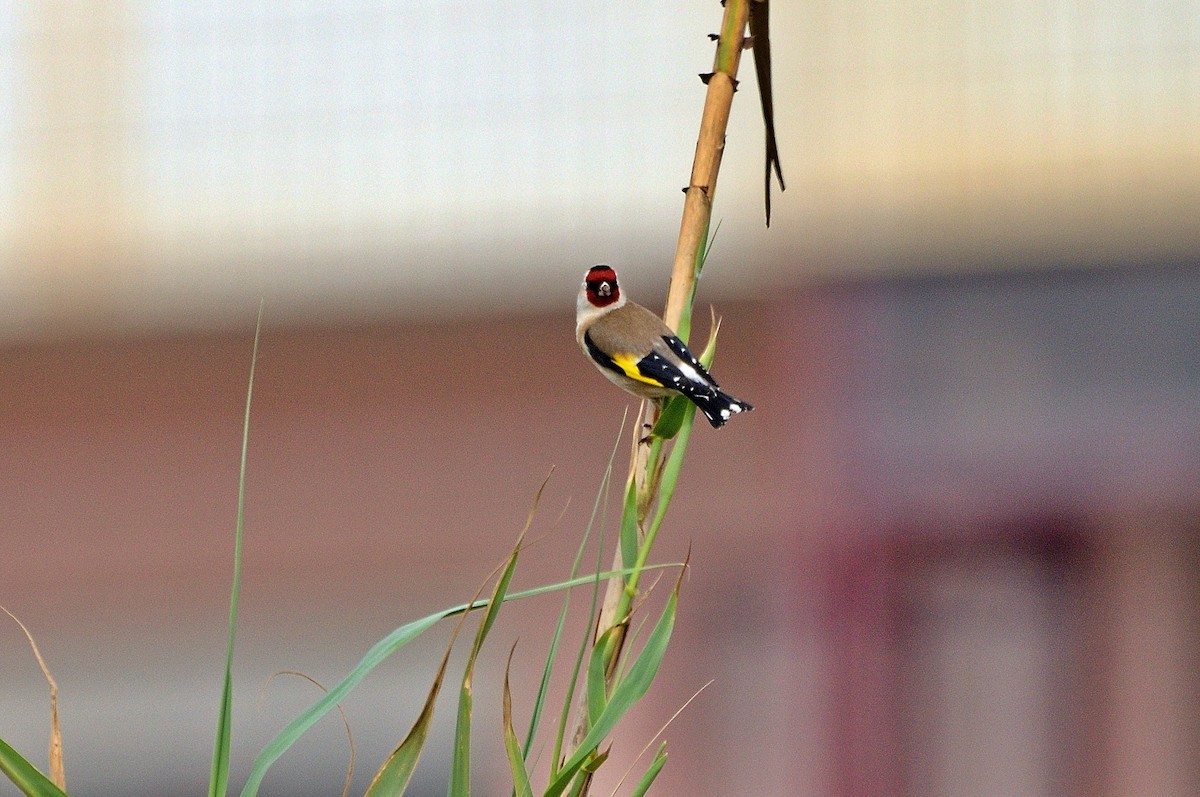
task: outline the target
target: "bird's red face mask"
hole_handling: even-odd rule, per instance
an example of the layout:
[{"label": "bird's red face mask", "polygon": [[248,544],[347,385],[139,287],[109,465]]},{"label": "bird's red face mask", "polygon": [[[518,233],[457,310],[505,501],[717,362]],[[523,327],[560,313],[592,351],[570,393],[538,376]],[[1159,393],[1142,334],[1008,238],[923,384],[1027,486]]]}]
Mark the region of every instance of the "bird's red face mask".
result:
[{"label": "bird's red face mask", "polygon": [[620,292],[615,271],[607,266],[599,265],[591,268],[585,278],[586,292],[589,303],[596,307],[605,307],[619,300]]}]

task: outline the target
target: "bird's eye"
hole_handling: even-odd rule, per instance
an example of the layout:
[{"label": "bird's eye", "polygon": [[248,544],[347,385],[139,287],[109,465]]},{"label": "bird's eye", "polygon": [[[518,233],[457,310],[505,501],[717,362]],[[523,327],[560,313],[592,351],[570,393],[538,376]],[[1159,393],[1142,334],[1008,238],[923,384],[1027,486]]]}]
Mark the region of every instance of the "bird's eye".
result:
[{"label": "bird's eye", "polygon": [[612,289],[609,282],[601,282],[597,290],[598,295],[605,297],[611,296]]}]

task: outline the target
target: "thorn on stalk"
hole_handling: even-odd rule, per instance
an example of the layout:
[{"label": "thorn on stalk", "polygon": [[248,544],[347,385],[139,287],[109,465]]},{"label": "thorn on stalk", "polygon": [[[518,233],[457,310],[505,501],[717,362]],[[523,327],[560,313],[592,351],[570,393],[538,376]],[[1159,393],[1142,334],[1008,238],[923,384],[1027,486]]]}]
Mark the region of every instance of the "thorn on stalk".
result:
[{"label": "thorn on stalk", "polygon": [[[715,75],[719,73],[716,72],[711,72],[707,73],[701,73],[698,75],[703,84],[707,86]],[[737,79],[730,77],[734,92],[738,91],[739,82]]]},{"label": "thorn on stalk", "polygon": [[715,33],[706,34],[709,40],[714,42],[719,41],[720,35]]},{"label": "thorn on stalk", "polygon": [[643,430],[647,433],[639,439],[639,445],[648,445],[652,440],[654,436],[652,431],[655,425],[656,424],[646,422],[642,424]]}]

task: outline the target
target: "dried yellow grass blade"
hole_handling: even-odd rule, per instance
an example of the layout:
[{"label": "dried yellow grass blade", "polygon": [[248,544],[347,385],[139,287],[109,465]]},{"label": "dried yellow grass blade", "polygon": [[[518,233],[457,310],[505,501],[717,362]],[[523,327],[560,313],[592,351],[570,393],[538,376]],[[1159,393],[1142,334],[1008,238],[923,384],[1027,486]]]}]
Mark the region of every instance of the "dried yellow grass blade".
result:
[{"label": "dried yellow grass blade", "polygon": [[0,607],[19,627],[27,638],[39,667],[48,684],[51,716],[51,724],[48,755],[48,762],[51,781],[60,789],[65,790],[65,773],[62,737],[57,706],[58,686],[43,658],[32,634],[20,619],[5,607]]}]

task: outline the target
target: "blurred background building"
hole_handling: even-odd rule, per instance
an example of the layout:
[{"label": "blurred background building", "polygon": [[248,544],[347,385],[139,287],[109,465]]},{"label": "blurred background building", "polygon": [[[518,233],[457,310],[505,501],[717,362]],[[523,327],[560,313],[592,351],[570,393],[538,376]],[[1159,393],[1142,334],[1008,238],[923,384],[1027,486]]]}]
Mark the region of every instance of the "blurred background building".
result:
[{"label": "blurred background building", "polygon": [[[588,366],[572,340],[574,291],[588,265],[612,262],[635,297],[656,307],[663,296],[699,119],[719,4],[202,3],[0,0],[0,601],[30,626],[59,682],[69,790],[82,794],[196,794],[206,781],[220,686],[245,385],[258,301],[266,304],[250,442],[243,604],[235,669],[234,786],[264,742],[316,694],[294,678],[259,689],[270,673],[293,668],[332,684],[393,626],[469,598],[515,537],[541,479],[554,470],[519,580],[527,586],[565,578],[628,401]],[[735,104],[715,211],[720,225],[698,300],[725,315],[716,374],[758,409],[719,432],[697,429],[660,558],[692,557],[676,638],[651,697],[619,732],[613,759],[631,759],[693,691],[716,680],[674,723],[659,794],[1167,797],[1200,794],[1200,65],[1200,16],[1193,2],[775,3],[775,105],[788,188],[762,226],[762,127],[748,68]],[[346,702],[359,753],[356,794],[415,717],[449,629],[391,660]],[[482,790],[504,789],[498,706],[504,648],[519,637],[515,687],[529,705],[557,600],[514,605],[478,675]],[[0,736],[42,766],[48,714],[44,684],[17,628],[0,643]],[[329,794],[340,789],[346,752],[333,718],[271,771],[263,794]],[[447,696],[418,788],[441,793],[453,711]]]}]

